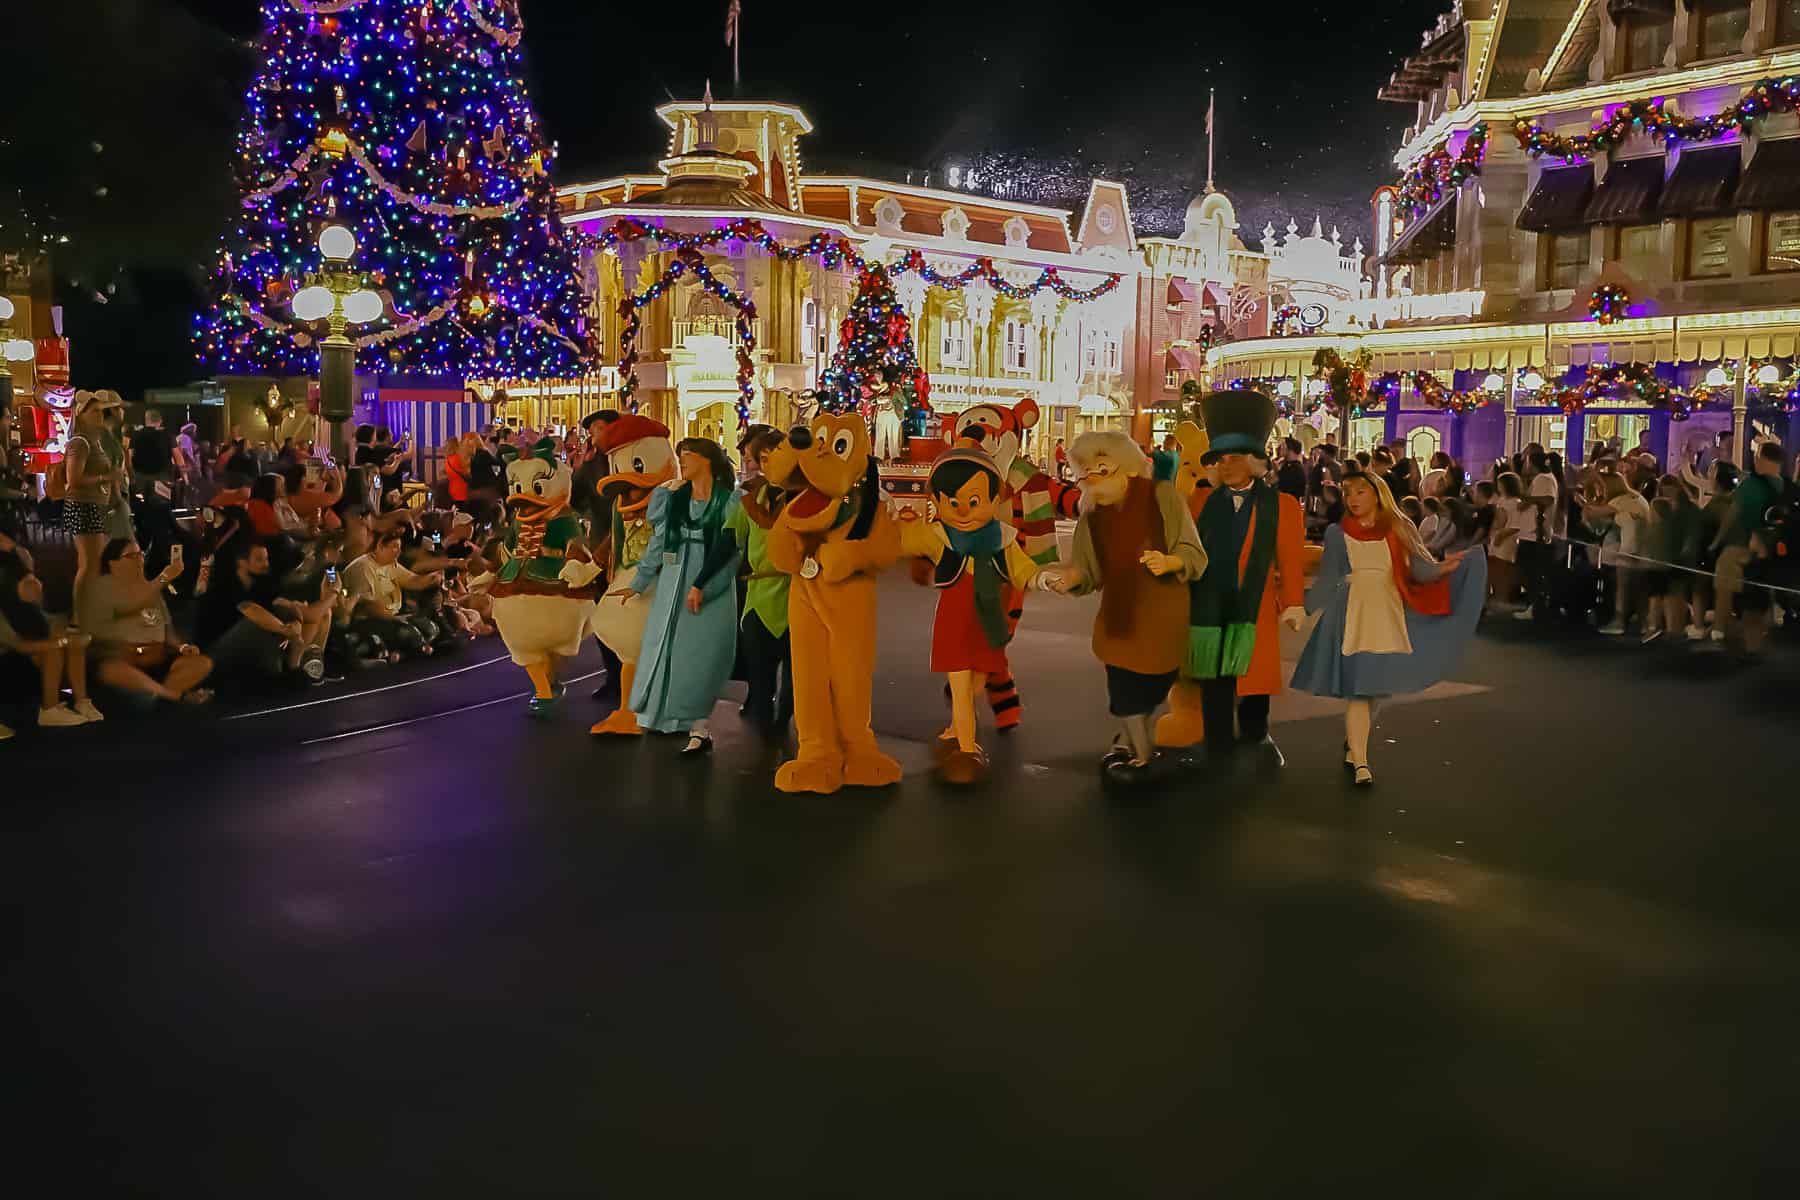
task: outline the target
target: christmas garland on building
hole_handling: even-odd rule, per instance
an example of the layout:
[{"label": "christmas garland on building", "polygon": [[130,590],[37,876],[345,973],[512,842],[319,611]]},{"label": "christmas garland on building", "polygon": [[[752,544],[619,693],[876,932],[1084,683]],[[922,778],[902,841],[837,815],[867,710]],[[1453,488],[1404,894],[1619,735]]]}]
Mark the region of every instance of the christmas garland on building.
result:
[{"label": "christmas garland on building", "polygon": [[637,341],[641,331],[641,310],[660,297],[684,275],[692,273],[706,291],[735,309],[737,413],[741,427],[748,428],[754,399],[754,355],[756,344],[753,321],[758,310],[749,294],[736,292],[713,275],[698,250],[689,248],[679,251],[662,276],[643,291],[621,299],[618,310],[624,326],[620,336],[620,403],[627,411],[637,413],[638,363]]},{"label": "christmas garland on building", "polygon": [[1693,399],[1671,387],[1658,378],[1653,364],[1634,362],[1623,364],[1590,364],[1581,383],[1554,390],[1554,399],[1568,415],[1577,413],[1609,392],[1627,393],[1647,407],[1668,410],[1673,421],[1687,421],[1694,406]]},{"label": "christmas garland on building", "polygon": [[1405,173],[1396,190],[1399,205],[1417,217],[1443,197],[1446,188],[1453,191],[1480,174],[1487,149],[1488,125],[1484,121],[1471,128],[1460,151],[1453,155],[1449,151],[1447,141],[1429,153]]},{"label": "christmas garland on building", "polygon": [[859,254],[845,237],[820,232],[800,244],[783,244],[767,231],[760,220],[745,217],[699,234],[681,234],[625,217],[598,234],[576,234],[577,245],[612,251],[623,243],[649,239],[661,249],[680,253],[686,250],[707,251],[731,241],[745,241],[784,262],[816,257],[827,270],[846,265],[860,273],[878,264],[891,276],[914,272],[930,285],[955,292],[980,279],[985,280],[1001,295],[1011,299],[1028,299],[1047,289],[1075,304],[1099,299],[1117,289],[1123,276],[1110,273],[1092,288],[1078,289],[1061,278],[1057,267],[1044,267],[1036,279],[1026,285],[1009,282],[991,257],[979,256],[966,268],[954,274],[942,274],[930,266],[922,250],[908,249],[897,262],[877,264]]},{"label": "christmas garland on building", "polygon": [[1549,155],[1570,163],[1593,158],[1640,134],[1662,137],[1666,144],[1711,142],[1738,132],[1750,132],[1757,122],[1771,114],[1793,111],[1800,106],[1800,76],[1788,75],[1777,78],[1764,78],[1751,85],[1734,104],[1719,114],[1688,119],[1666,109],[1663,97],[1637,99],[1616,106],[1585,134],[1560,136],[1533,119],[1518,118],[1513,130],[1521,146],[1533,157]]}]

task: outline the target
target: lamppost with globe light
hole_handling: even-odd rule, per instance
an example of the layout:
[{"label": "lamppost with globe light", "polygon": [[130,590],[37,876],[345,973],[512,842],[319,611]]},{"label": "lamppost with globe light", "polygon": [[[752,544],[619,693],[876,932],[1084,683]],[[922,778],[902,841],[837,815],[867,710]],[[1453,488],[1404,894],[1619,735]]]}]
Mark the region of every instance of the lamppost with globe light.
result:
[{"label": "lamppost with globe light", "polygon": [[320,412],[330,424],[332,456],[346,465],[349,455],[342,425],[352,416],[355,346],[347,335],[348,326],[376,321],[383,315],[384,303],[380,295],[368,287],[368,278],[350,266],[358,248],[352,231],[335,223],[321,230],[317,243],[323,262],[322,270],[307,273],[304,287],[293,297],[292,310],[297,318],[308,321],[327,320],[329,334],[320,342]]},{"label": "lamppost with globe light", "polygon": [[14,303],[6,295],[0,295],[0,412],[10,411],[13,403],[13,381],[10,366],[11,362],[31,362],[35,356],[35,349],[29,340],[11,337],[10,323],[16,311]]}]

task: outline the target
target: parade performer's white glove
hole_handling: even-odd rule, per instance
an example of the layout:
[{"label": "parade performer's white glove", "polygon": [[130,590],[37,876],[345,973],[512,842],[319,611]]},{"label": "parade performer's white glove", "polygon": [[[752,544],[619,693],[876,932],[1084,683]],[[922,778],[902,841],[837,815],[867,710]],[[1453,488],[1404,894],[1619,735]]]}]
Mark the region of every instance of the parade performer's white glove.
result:
[{"label": "parade performer's white glove", "polygon": [[579,588],[584,587],[601,574],[601,567],[590,561],[571,560],[566,560],[558,574],[559,578],[572,587]]},{"label": "parade performer's white glove", "polygon": [[1306,618],[1305,609],[1299,605],[1285,609],[1281,616],[1281,621],[1291,629],[1297,631],[1303,628]]}]

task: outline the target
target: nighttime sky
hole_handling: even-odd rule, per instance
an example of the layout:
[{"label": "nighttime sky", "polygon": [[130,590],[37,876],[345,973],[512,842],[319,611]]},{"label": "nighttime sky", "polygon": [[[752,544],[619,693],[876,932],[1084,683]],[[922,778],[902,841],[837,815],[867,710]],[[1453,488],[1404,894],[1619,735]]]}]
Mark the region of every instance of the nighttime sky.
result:
[{"label": "nighttime sky", "polygon": [[[809,167],[888,174],[987,151],[1074,156],[1097,165],[1135,163],[1134,177],[1188,190],[1205,181],[1203,118],[1208,87],[1218,88],[1218,185],[1235,198],[1247,236],[1280,211],[1307,222],[1316,207],[1345,225],[1345,238],[1366,231],[1368,194],[1392,175],[1389,160],[1411,110],[1375,101],[1375,91],[1448,0],[1394,0],[1378,5],[1215,6],[1141,1],[1128,10],[1101,4],[996,5],[930,0],[886,6],[743,0],[743,94],[802,104],[818,128],[802,149]],[[17,56],[25,85],[11,91],[19,147],[67,189],[69,209],[97,231],[92,247],[140,268],[175,271],[206,258],[230,208],[229,153],[261,14],[255,0],[61,0],[24,6],[24,43],[48,48],[46,54]],[[665,138],[650,109],[669,96],[696,97],[708,76],[721,97],[730,93],[730,52],[722,43],[725,0],[669,0],[630,6],[585,0],[524,0],[526,43],[536,107],[562,146],[561,179],[652,167]]]}]

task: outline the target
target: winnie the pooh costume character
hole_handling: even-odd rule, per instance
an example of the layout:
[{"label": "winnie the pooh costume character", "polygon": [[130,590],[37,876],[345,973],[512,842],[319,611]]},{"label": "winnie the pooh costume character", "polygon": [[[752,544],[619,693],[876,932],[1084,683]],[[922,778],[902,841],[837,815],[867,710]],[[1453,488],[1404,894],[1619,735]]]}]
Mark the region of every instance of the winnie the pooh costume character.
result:
[{"label": "winnie the pooh costume character", "polygon": [[647,513],[656,488],[676,477],[676,458],[667,427],[639,414],[627,414],[608,423],[597,444],[608,460],[608,473],[595,484],[598,493],[612,502],[611,530],[601,546],[601,560],[606,564],[609,589],[591,609],[590,625],[596,637],[620,659],[620,705],[609,717],[591,727],[591,734],[634,736],[643,731],[629,704],[646,623],[654,601],[654,585],[640,593],[631,591],[639,562],[655,536]]},{"label": "winnie the pooh costume character", "polygon": [[766,479],[791,497],[767,534],[766,548],[771,566],[791,576],[789,615],[798,749],[796,758],[778,769],[775,783],[782,792],[834,793],[843,786],[885,786],[901,779],[900,764],[880,751],[870,724],[876,645],[877,574],[900,557],[900,532],[882,502],[877,464],[871,454],[867,425],[859,414],[823,414],[792,431],[787,442],[769,453],[764,466]]},{"label": "winnie the pooh costume character", "polygon": [[526,670],[535,690],[528,709],[535,715],[548,711],[556,702],[555,659],[578,654],[598,590],[595,582],[601,571],[579,546],[580,523],[568,512],[573,476],[569,466],[557,461],[554,440],[545,437],[522,456],[513,446],[502,449],[501,457],[506,460],[507,495],[504,504],[513,521],[504,541],[509,553],[491,588],[493,620],[514,662]]}]

